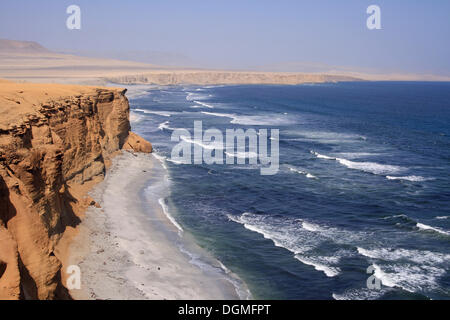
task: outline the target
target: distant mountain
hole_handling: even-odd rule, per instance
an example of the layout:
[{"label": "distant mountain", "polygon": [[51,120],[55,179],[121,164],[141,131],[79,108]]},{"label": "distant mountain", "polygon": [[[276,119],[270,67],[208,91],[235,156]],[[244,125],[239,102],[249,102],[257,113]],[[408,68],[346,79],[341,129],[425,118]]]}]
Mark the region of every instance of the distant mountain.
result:
[{"label": "distant mountain", "polygon": [[38,43],[31,41],[19,41],[3,39],[0,39],[0,53],[20,53],[25,54],[46,53],[50,53],[50,51]]}]

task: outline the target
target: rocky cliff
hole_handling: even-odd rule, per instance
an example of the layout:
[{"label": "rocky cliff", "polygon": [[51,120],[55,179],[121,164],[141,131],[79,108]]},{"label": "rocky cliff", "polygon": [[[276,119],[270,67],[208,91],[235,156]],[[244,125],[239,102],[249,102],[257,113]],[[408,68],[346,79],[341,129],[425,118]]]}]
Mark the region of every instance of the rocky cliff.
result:
[{"label": "rocky cliff", "polygon": [[75,86],[20,84],[0,81],[0,292],[0,299],[63,299],[70,298],[62,280],[64,276],[63,264],[66,244],[79,223],[84,209],[93,203],[85,193],[104,175],[110,159],[123,148],[147,152],[151,152],[151,145],[135,134],[130,134],[129,105],[123,89],[98,88]]}]

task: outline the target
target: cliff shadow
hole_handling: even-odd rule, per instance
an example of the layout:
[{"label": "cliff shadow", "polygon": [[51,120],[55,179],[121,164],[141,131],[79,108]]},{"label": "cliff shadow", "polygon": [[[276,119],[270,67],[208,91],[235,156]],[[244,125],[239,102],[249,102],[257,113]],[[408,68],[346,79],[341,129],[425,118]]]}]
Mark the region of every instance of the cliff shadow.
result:
[{"label": "cliff shadow", "polygon": [[0,176],[0,221],[6,226],[9,220],[15,216],[17,212],[16,213],[16,209],[10,200],[10,192],[8,187],[2,176]]},{"label": "cliff shadow", "polygon": [[18,263],[20,275],[20,299],[23,300],[37,300],[38,298],[38,291],[36,283],[32,277],[31,276],[28,270],[24,264],[19,254],[18,257]]},{"label": "cliff shadow", "polygon": [[61,234],[65,232],[66,228],[69,227],[75,228],[81,223],[81,219],[78,217],[73,208],[79,201],[79,200],[72,195],[68,189],[67,185],[64,183],[64,191],[59,197],[59,205],[58,205],[60,213],[60,217],[58,225],[54,228],[50,230],[49,235],[50,236],[57,234]]}]

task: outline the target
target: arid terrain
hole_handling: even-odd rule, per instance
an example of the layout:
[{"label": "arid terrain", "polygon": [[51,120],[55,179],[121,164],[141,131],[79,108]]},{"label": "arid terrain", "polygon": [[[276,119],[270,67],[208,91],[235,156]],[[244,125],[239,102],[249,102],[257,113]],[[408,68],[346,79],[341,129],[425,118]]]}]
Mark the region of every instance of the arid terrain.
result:
[{"label": "arid terrain", "polygon": [[335,74],[309,73],[269,72],[210,70],[183,68],[172,68],[142,63],[118,60],[83,57],[52,52],[34,42],[28,42],[4,40],[0,40],[0,78],[9,79],[17,81],[69,83],[101,85],[110,82],[129,84],[158,84],[163,85],[186,84],[297,84],[309,82],[328,82],[361,80],[357,77]]}]

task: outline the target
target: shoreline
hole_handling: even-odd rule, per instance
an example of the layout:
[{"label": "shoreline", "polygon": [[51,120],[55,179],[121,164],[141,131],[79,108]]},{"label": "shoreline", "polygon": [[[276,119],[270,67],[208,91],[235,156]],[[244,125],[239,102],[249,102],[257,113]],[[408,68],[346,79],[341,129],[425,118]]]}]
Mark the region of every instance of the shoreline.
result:
[{"label": "shoreline", "polygon": [[72,240],[65,265],[78,265],[81,270],[81,290],[69,290],[74,299],[182,299],[188,300],[209,299],[244,299],[252,297],[244,283],[218,261],[197,245],[192,237],[184,232],[170,213],[164,199],[169,195],[169,182],[166,170],[153,154],[137,154],[124,151],[113,159],[104,180],[94,187],[88,194],[100,205],[100,209],[92,206],[86,210],[84,219],[78,227],[79,231]]}]

